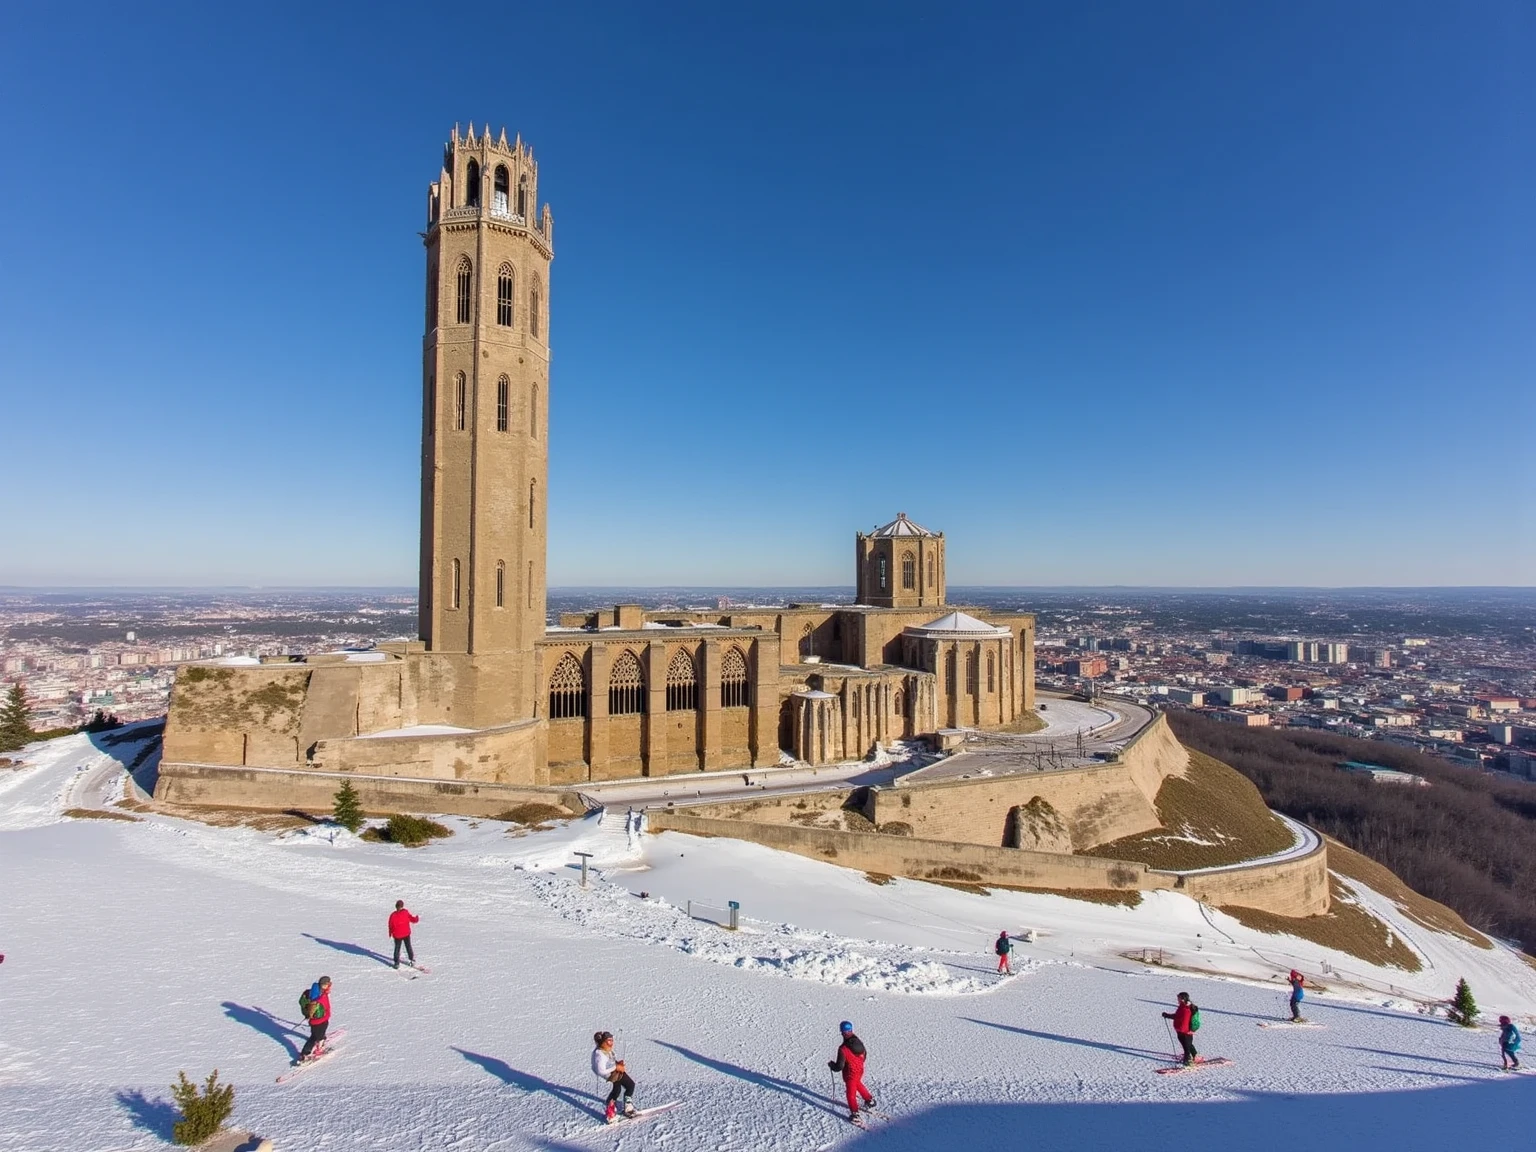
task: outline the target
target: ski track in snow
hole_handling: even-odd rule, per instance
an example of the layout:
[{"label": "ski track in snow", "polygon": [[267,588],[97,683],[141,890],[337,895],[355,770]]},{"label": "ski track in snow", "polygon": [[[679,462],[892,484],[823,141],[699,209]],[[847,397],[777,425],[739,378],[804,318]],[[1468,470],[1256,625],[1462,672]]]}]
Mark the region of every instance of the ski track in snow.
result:
[{"label": "ski track in snow", "polygon": [[[151,816],[134,823],[64,818],[64,808],[102,806],[122,794],[121,765],[141,744],[101,750],[74,736],[32,748],[28,767],[0,775],[0,864],[10,902],[0,930],[7,1026],[0,1044],[0,1151],[140,1152],[169,1147],[169,1084],[180,1069],[199,1079],[215,1066],[238,1090],[234,1123],[272,1137],[279,1152],[401,1149],[794,1152],[844,1146],[883,1152],[1003,1145],[1105,1150],[1191,1142],[1275,1152],[1443,1149],[1518,1138],[1536,1123],[1536,1079],[1499,1073],[1495,1037],[1406,1010],[1410,999],[1358,990],[1307,998],[1307,1013],[1326,1029],[1253,1028],[1286,1012],[1274,965],[1324,951],[1288,938],[1259,936],[1174,894],[1156,893],[1135,911],[1011,892],[985,897],[900,880],[878,887],[854,872],[737,842],[629,834],[622,814],[576,820],[552,831],[509,837],[500,825],[449,818],[455,837],[413,852],[321,827],[272,834]],[[1536,975],[1506,951],[1484,952],[1404,921],[1378,893],[1350,886],[1426,959],[1413,977],[1334,957],[1380,983],[1435,990],[1467,972],[1485,1009],[1529,1013],[1536,1004]],[[639,1106],[682,1098],[684,1106],[630,1128],[599,1130],[601,1091],[586,1065],[594,1029],[613,1029],[640,1085]],[[301,1041],[296,995],[322,971],[335,977],[334,1016],[349,1037],[335,1057],[283,1086],[274,1082]],[[840,1018],[852,1018],[872,1050],[867,1080],[890,1114],[861,1133],[846,1123],[840,1083],[825,1069]],[[1172,1046],[1160,1014],[1183,987],[1202,1004],[1201,1052],[1235,1061],[1191,1076],[1158,1077]],[[414,941],[431,976],[410,980],[389,970],[383,919],[398,896],[422,916]],[[1181,962],[1217,964],[1243,978],[1214,980],[1126,964],[1117,953],[1140,943],[1170,948]],[[1018,946],[1014,979],[997,979],[989,944],[999,927],[1039,929],[1037,944]],[[686,899],[717,906],[731,897],[744,904],[739,934],[686,916]],[[571,852],[594,852],[593,884],[581,890]]]}]

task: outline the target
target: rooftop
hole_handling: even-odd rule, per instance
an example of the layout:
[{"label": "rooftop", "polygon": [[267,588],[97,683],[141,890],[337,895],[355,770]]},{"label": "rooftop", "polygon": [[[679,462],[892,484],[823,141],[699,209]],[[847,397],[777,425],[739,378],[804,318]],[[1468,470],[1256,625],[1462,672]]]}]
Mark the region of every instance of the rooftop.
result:
[{"label": "rooftop", "polygon": [[905,512],[899,512],[896,519],[889,523],[875,529],[869,536],[877,538],[890,537],[935,537],[939,535],[926,529],[907,518]]}]

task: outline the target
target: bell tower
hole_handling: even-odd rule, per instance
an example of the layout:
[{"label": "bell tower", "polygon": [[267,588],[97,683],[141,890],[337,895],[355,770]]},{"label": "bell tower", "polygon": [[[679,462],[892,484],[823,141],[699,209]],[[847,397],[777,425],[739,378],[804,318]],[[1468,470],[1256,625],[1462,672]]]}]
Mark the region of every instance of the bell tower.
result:
[{"label": "bell tower", "polygon": [[549,286],[553,223],[548,204],[537,210],[538,170],[530,147],[484,129],[477,138],[472,123],[466,135],[456,125],[427,198],[425,335],[423,341],[422,480],[419,630],[429,652],[468,657],[464,681],[479,681],[463,719],[481,726],[533,717],[537,684],[534,646],[545,630],[549,360]]},{"label": "bell tower", "polygon": [[938,607],[944,605],[946,597],[945,544],[943,533],[932,532],[911,521],[902,511],[895,520],[866,534],[856,533],[856,604],[890,608]]}]

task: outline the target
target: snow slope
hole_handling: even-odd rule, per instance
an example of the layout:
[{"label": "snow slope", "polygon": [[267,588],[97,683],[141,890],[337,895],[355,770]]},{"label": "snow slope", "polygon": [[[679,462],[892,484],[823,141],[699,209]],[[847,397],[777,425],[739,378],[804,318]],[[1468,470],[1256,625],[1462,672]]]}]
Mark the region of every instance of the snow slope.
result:
[{"label": "snow slope", "polygon": [[[1280,1013],[1282,994],[1272,978],[1294,952],[1314,972],[1325,955],[1303,942],[1262,936],[1167,892],[1132,910],[1022,894],[974,895],[901,880],[877,887],[857,873],[731,841],[637,834],[619,812],[517,837],[495,823],[445,818],[457,835],[419,851],[369,843],[323,827],[274,834],[152,816],[135,822],[64,818],[64,808],[104,805],[116,796],[132,743],[101,751],[82,735],[34,747],[27,768],[0,774],[0,869],[8,902],[0,929],[5,1025],[0,1034],[0,1149],[97,1151],[165,1148],[172,1116],[166,1088],[181,1068],[198,1078],[215,1066],[239,1087],[235,1121],[272,1138],[280,1152],[308,1149],[812,1149],[844,1144],[886,1151],[1004,1145],[1095,1150],[1215,1141],[1260,1150],[1428,1149],[1527,1138],[1536,1119],[1536,1079],[1499,1073],[1494,1035],[1381,1005],[1441,994],[1464,972],[1488,1010],[1536,1008],[1536,975],[1505,950],[1487,953],[1405,923],[1402,933],[1435,967],[1413,976],[1349,964],[1384,992],[1311,999],[1307,1011],[1327,1029],[1299,1033],[1253,1026]],[[615,1030],[646,1104],[682,1097],[686,1106],[631,1129],[597,1130],[597,1084],[586,1067],[592,1031]],[[871,1048],[870,1085],[894,1115],[863,1134],[848,1127],[827,1066],[841,1018],[852,1019]],[[298,1044],[296,997],[321,972],[334,977],[335,1022],[349,1034],[335,1058],[284,1086],[273,1082]],[[1203,1005],[1202,1051],[1234,1058],[1234,1066],[1169,1079],[1152,1075],[1171,1047],[1159,1013],[1183,987]],[[431,974],[414,978],[386,966],[385,916],[398,897],[420,914],[415,943]],[[1180,962],[1240,973],[1247,980],[1177,976],[1122,960],[1120,952],[1160,946]],[[1020,976],[998,982],[988,945],[1003,926],[1039,932],[1019,953]],[[734,935],[682,911],[688,900],[717,906],[740,900],[744,930]],[[593,886],[581,890],[571,852],[594,852]]]}]

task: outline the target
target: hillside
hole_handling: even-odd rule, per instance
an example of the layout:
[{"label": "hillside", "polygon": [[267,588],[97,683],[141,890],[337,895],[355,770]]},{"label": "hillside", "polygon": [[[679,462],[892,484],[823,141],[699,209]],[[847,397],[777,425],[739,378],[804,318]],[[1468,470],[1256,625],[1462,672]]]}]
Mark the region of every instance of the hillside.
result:
[{"label": "hillside", "polygon": [[[1527,953],[1536,953],[1536,787],[1517,781],[1506,781],[1406,749],[1309,730],[1254,729],[1216,722],[1185,712],[1167,714],[1181,743],[1231,765],[1255,784],[1269,807],[1310,825],[1391,870],[1414,891],[1451,908],[1471,926],[1500,938],[1519,941]],[[1428,788],[1382,785],[1338,769],[1338,763],[1352,758],[1422,775],[1432,783]]]}]

